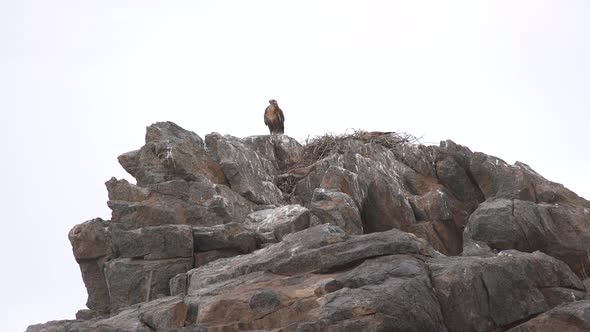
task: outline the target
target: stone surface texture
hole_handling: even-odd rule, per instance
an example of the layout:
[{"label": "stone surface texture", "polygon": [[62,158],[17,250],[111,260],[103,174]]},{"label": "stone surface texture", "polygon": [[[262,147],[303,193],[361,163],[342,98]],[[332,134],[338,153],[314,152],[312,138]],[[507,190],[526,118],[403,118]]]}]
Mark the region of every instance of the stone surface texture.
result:
[{"label": "stone surface texture", "polygon": [[[147,127],[144,147],[120,155],[119,163],[136,181],[112,178],[106,182],[111,220],[93,219],[74,226],[68,236],[88,294],[87,307],[77,312],[75,320],[61,320],[28,326],[27,331],[61,332],[102,331],[288,331],[590,331],[590,203],[561,185],[544,178],[523,162],[511,165],[498,158],[468,149],[449,140],[434,146],[404,143],[391,146],[349,138],[336,150],[299,168],[307,148],[286,135],[264,135],[241,138],[213,133],[202,137],[171,122],[160,122]],[[288,192],[283,181],[293,181]]]}]

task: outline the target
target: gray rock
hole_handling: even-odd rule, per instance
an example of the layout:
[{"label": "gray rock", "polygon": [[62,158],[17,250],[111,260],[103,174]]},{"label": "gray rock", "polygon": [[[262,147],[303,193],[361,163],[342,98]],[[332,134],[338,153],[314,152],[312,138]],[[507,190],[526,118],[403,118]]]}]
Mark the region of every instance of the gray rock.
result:
[{"label": "gray rock", "polygon": [[263,156],[247,146],[243,141],[238,138],[227,135],[223,136],[216,133],[205,136],[208,151],[211,155],[220,165],[227,179],[232,190],[238,193],[247,199],[257,204],[276,204],[282,202],[282,194],[278,188],[274,185],[274,178],[277,173],[277,170],[270,161]]},{"label": "gray rock", "polygon": [[92,259],[78,262],[80,268],[83,281],[86,288],[88,297],[87,298],[86,305],[88,308],[101,313],[108,313],[111,309],[107,283],[103,271],[106,259],[105,257],[98,259]]},{"label": "gray rock", "polygon": [[108,312],[110,309],[110,303],[106,281],[103,273],[104,263],[112,254],[110,239],[109,223],[99,218],[74,226],[68,236],[72,246],[74,255],[80,267],[82,278],[86,287],[88,296],[86,303],[87,307],[98,312]]},{"label": "gray rock", "polygon": [[124,258],[109,261],[105,265],[105,273],[110,299],[111,308],[116,309],[123,308],[134,304],[159,298],[170,295],[169,283],[170,279],[176,275],[187,271],[191,269],[193,265],[193,260],[191,256],[190,258],[179,258],[159,260],[141,260]]},{"label": "gray rock", "polygon": [[353,199],[347,194],[340,192],[331,191],[319,188],[314,191],[314,195],[310,207],[312,214],[316,216],[321,223],[329,223],[337,226],[343,229],[348,234],[363,234],[363,227],[360,213]]},{"label": "gray rock", "polygon": [[511,329],[507,332],[552,332],[557,331],[580,332],[590,331],[590,301],[581,301],[566,303],[554,308]]},{"label": "gray rock", "polygon": [[297,183],[294,190],[295,195],[301,199],[305,203],[311,203],[315,188],[319,188],[328,169],[332,166],[340,167],[343,166],[340,155],[334,154],[326,158],[320,160],[316,162],[308,168],[308,173],[300,180]]},{"label": "gray rock", "polygon": [[147,199],[149,194],[149,189],[140,187],[136,185],[130,183],[124,179],[119,180],[113,177],[105,183],[108,192],[108,196],[109,200],[121,201],[134,202],[139,202],[143,201]]},{"label": "gray rock", "polygon": [[[433,293],[431,284],[424,264],[414,258],[400,255],[380,257],[366,261],[358,267],[337,277],[337,281],[343,284],[343,288],[328,294],[320,299],[319,318],[331,322],[343,322],[376,314],[381,314],[388,318],[380,330],[415,331],[446,331],[442,315],[436,298]],[[358,322],[355,327],[365,330],[374,323],[370,320],[366,322]]]},{"label": "gray rock", "polygon": [[[303,147],[285,135],[255,136],[242,139],[216,134],[207,135],[206,145],[199,136],[172,123],[156,123],[148,128],[143,148],[119,156],[120,164],[137,179],[137,185],[113,178],[106,183],[112,215],[111,222],[98,219],[75,226],[68,234],[88,292],[88,310],[79,311],[77,320],[52,322],[29,327],[30,331],[275,331],[495,331],[517,329],[585,330],[587,305],[578,300],[588,297],[587,290],[577,276],[589,275],[590,225],[590,203],[558,184],[548,181],[520,161],[511,166],[498,158],[478,153],[447,140],[438,146],[403,144],[394,147],[348,138],[332,153],[320,153],[324,158],[306,167],[293,168],[303,155]],[[276,180],[286,192],[285,199],[275,185]],[[544,252],[526,253],[507,249]],[[287,201],[295,205],[281,206]]]},{"label": "gray rock", "polygon": [[272,237],[265,238],[264,235],[260,237],[264,242],[279,242],[286,234],[294,233],[310,227],[310,213],[308,209],[298,205],[287,205],[278,208],[261,210],[252,213],[248,215],[244,226],[253,231],[260,234],[271,233]]},{"label": "gray rock", "polygon": [[303,153],[303,146],[293,138],[285,135],[260,135],[258,136],[250,136],[242,139],[247,146],[271,162],[272,162],[276,169],[281,170],[286,170],[292,165],[300,161]]},{"label": "gray rock", "polygon": [[504,329],[516,323],[550,309],[553,298],[545,295],[549,289],[567,289],[572,293],[570,301],[580,299],[584,289],[580,281],[564,263],[539,252],[528,254],[512,250],[502,252],[496,256],[487,258],[475,257],[460,257],[432,259],[428,261],[434,289],[442,310],[447,328],[451,331],[487,331],[497,329]]},{"label": "gray rock", "polygon": [[314,271],[327,271],[358,262],[369,257],[394,254],[418,254],[431,256],[436,254],[428,244],[415,236],[398,230],[354,236],[349,238],[339,227],[325,224],[294,233],[286,236],[283,241],[247,255],[217,260],[199,268],[189,271],[189,295],[210,284],[224,281],[249,273],[266,270],[283,275],[291,275]]},{"label": "gray rock", "polygon": [[529,252],[540,250],[566,262],[572,270],[580,275],[584,274],[584,268],[589,265],[587,251],[590,246],[590,209],[573,205],[536,204],[528,201],[501,199],[496,199],[483,202],[469,219],[464,235],[466,245],[473,243],[484,244],[495,250],[514,249]]},{"label": "gray rock", "polygon": [[260,314],[264,315],[276,310],[277,307],[280,306],[281,302],[276,292],[272,289],[260,289],[255,292],[250,298],[248,302],[249,307],[254,311]]},{"label": "gray rock", "polygon": [[[185,301],[190,309],[199,307],[186,317],[188,323],[215,329],[238,330],[270,330],[282,328],[288,331],[309,328],[336,332],[342,328],[351,329],[388,331],[400,327],[406,330],[446,331],[441,313],[428,276],[428,271],[422,260],[408,255],[388,255],[392,253],[399,253],[435,255],[422,241],[411,235],[397,230],[366,235],[347,237],[341,230],[329,225],[320,226],[286,236],[282,242],[247,255],[215,262],[189,272],[189,290]],[[217,265],[224,270],[214,272]],[[329,257],[338,257],[335,261]]]},{"label": "gray rock", "polygon": [[478,208],[471,216],[464,232],[464,238],[472,240],[484,242],[492,248],[497,250],[514,249],[529,252],[546,248],[540,240],[542,239],[545,227],[538,211],[534,203],[515,200],[503,199],[497,199],[484,202]]},{"label": "gray rock", "polygon": [[450,156],[447,157],[441,160],[436,163],[436,175],[439,180],[454,193],[457,198],[463,201],[471,201],[469,200],[483,201],[483,195],[477,186],[473,182],[464,168]]},{"label": "gray rock", "polygon": [[246,228],[242,224],[234,223],[229,223],[229,224],[207,227],[197,227],[193,228],[194,249],[195,252],[204,252],[214,250],[235,250],[241,253],[248,253],[253,251],[257,248],[256,235],[254,232]]},{"label": "gray rock", "polygon": [[74,256],[78,261],[83,260],[100,258],[111,254],[110,242],[110,234],[108,230],[109,223],[99,218],[97,218],[74,226],[69,232],[68,237],[73,249]]},{"label": "gray rock", "polygon": [[118,230],[113,230],[111,234],[113,249],[115,257],[124,258],[141,258],[149,260],[154,260],[170,258],[188,257],[192,257],[193,253],[193,241],[192,228],[187,225],[163,225],[165,226],[147,227],[130,231]]},{"label": "gray rock", "polygon": [[171,122],[159,122],[147,127],[145,144],[139,151],[127,153],[119,157],[119,161],[126,170],[137,179],[138,185],[143,187],[147,185],[178,179],[192,181],[198,176],[204,176],[216,184],[223,184],[227,182],[219,165],[206,154],[203,140],[196,134],[186,130]]},{"label": "gray rock", "polygon": [[522,168],[513,166],[498,158],[477,152],[473,154],[469,170],[485,197],[486,198],[503,198],[536,201],[536,195],[533,182],[528,171]]},{"label": "gray rock", "polygon": [[241,252],[235,249],[221,249],[219,250],[213,250],[202,252],[198,252],[194,253],[194,267],[196,268],[207,264],[218,259],[236,256],[242,254]]},{"label": "gray rock", "polygon": [[[112,221],[125,224],[132,228],[170,224],[186,224],[198,226],[208,226],[228,223],[234,221],[243,221],[246,216],[252,212],[253,204],[223,185],[217,185],[204,177],[196,176],[193,181],[176,180],[150,185],[145,200],[137,201],[109,200],[108,204],[112,211]],[[115,192],[110,190],[109,194],[115,198],[122,198]]]},{"label": "gray rock", "polygon": [[407,165],[415,171],[420,174],[427,177],[435,177],[435,147],[404,143],[406,144],[401,144],[393,148],[392,151],[397,159]]},{"label": "gray rock", "polygon": [[393,184],[382,181],[375,181],[370,184],[368,188],[368,194],[362,208],[362,215],[366,233],[385,231],[394,228],[408,230],[416,221],[412,208],[408,201],[404,195],[402,189]]},{"label": "gray rock", "polygon": [[331,165],[325,172],[319,187],[331,191],[335,191],[342,192],[350,196],[355,202],[358,208],[360,209],[366,196],[366,191],[360,186],[357,174],[338,166]]}]

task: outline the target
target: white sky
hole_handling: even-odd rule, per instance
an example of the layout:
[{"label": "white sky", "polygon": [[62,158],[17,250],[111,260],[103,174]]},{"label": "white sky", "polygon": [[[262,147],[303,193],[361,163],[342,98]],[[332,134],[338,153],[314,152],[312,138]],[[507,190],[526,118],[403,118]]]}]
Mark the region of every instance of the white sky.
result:
[{"label": "white sky", "polygon": [[410,132],[430,143],[449,138],[476,151],[495,155],[509,162],[522,161],[552,181],[560,182],[586,198],[590,198],[590,157],[588,152],[590,113],[590,1],[472,1],[80,1],[0,1],[0,106],[3,127],[0,133],[2,187],[0,199],[3,224],[0,247],[4,259],[0,282],[0,319],[3,331],[23,330],[28,324],[73,317],[76,310],[84,307],[86,293],[66,235],[73,225],[98,216],[109,219],[104,182],[112,176],[129,178],[115,160],[118,154],[141,147],[146,126],[156,121],[170,120],[203,136],[213,131],[240,136],[268,133],[261,116],[269,98],[277,99],[286,116],[286,133],[298,139],[327,132],[342,133],[348,128]]}]

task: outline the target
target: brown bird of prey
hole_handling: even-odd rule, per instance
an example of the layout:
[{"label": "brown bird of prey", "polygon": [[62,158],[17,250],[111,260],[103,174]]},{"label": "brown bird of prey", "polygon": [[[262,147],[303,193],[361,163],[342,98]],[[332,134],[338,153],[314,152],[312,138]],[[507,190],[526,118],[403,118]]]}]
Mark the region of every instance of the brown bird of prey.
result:
[{"label": "brown bird of prey", "polygon": [[270,105],[266,109],[264,115],[264,121],[266,125],[267,125],[269,129],[271,134],[284,134],[284,116],[282,111],[279,107],[276,100],[272,99],[269,101]]}]

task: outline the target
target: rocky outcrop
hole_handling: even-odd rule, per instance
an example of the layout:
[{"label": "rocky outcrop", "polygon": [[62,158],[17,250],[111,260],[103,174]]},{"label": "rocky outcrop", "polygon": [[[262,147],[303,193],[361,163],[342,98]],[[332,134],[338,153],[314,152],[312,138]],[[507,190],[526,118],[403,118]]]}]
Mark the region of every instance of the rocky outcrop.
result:
[{"label": "rocky outcrop", "polygon": [[68,235],[88,293],[87,309],[78,312],[77,319],[30,326],[28,331],[414,331],[588,330],[588,293],[582,280],[590,274],[590,203],[560,185],[546,180],[522,162],[513,165],[446,140],[438,146],[424,146],[391,139],[395,133],[372,133],[332,138],[315,154],[286,135],[269,135],[240,138],[212,133],[204,138],[166,121],[148,127],[144,147],[121,155],[118,162],[137,180],[136,184],[113,178],[106,182],[112,214],[111,220],[94,219],[75,226]]}]

